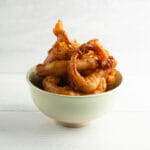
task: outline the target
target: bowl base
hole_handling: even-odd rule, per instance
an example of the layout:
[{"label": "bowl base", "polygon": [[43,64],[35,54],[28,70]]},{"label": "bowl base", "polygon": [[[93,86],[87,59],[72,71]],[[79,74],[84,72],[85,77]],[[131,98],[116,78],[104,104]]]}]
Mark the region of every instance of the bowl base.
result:
[{"label": "bowl base", "polygon": [[60,121],[55,120],[57,123],[65,127],[72,128],[78,128],[86,126],[91,122],[76,123],[71,123]]}]

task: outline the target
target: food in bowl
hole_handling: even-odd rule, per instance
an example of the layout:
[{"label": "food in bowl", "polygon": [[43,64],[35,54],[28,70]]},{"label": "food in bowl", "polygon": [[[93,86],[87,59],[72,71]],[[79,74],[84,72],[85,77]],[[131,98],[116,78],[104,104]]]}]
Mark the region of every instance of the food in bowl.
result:
[{"label": "food in bowl", "polygon": [[97,119],[101,117],[109,111],[110,111],[116,102],[121,86],[123,79],[121,74],[118,70],[114,70],[116,71],[116,80],[111,90],[108,91],[100,94],[83,95],[75,96],[65,95],[48,92],[41,89],[43,88],[42,83],[43,78],[37,75],[35,66],[34,68],[29,69],[27,73],[26,78],[30,88],[31,95],[35,104],[39,109],[42,113],[51,118],[62,125],[68,127],[79,127],[87,125],[92,121]]},{"label": "food in bowl", "polygon": [[63,27],[61,20],[58,21],[53,30],[53,32],[57,38],[57,40],[52,47],[48,52],[48,55],[42,64],[38,64],[36,67],[36,74],[42,78],[42,87],[45,91],[49,92],[63,95],[80,96],[85,95],[98,94],[103,93],[111,89],[116,81],[116,72],[115,68],[117,64],[117,62],[114,57],[110,55],[108,51],[101,45],[98,39],[93,39],[85,43],[80,44],[75,40],[71,40],[67,35]]}]

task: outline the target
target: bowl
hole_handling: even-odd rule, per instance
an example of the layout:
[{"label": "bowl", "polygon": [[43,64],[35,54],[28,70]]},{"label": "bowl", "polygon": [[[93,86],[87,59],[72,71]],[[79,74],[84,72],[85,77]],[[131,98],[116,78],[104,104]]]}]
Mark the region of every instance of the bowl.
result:
[{"label": "bowl", "polygon": [[112,89],[108,91],[101,94],[94,95],[76,96],[70,96],[58,94],[51,93],[43,90],[41,84],[42,78],[37,75],[36,76],[36,71],[35,67],[32,67],[27,73],[26,77],[27,81],[29,84],[31,95],[35,104],[39,109],[39,110],[47,116],[53,119],[62,125],[68,127],[79,127],[87,125],[91,121],[101,117],[102,116],[107,112],[111,110],[111,109],[115,103],[116,99],[116,97],[118,94],[122,80],[122,76],[120,72],[116,70],[117,74],[116,75],[116,81]]}]

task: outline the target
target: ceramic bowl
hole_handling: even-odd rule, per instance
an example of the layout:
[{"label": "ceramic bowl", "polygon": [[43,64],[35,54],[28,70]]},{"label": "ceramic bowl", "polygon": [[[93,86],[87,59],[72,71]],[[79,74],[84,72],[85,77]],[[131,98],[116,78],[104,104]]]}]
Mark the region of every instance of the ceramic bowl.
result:
[{"label": "ceramic bowl", "polygon": [[102,116],[107,112],[110,111],[116,100],[116,95],[117,97],[122,81],[122,77],[121,72],[117,71],[116,79],[117,79],[112,89],[104,93],[95,95],[75,96],[69,96],[51,93],[43,90],[41,84],[42,79],[38,76],[37,77],[35,67],[34,67],[27,72],[26,78],[29,84],[31,95],[35,104],[39,109],[39,110],[47,116],[53,119],[59,123],[65,126],[70,127],[80,127],[86,125],[91,121],[96,119]]}]

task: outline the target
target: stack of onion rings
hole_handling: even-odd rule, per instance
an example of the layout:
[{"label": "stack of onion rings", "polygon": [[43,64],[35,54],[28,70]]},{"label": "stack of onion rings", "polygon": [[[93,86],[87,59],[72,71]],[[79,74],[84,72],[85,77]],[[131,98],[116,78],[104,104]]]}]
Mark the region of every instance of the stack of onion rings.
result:
[{"label": "stack of onion rings", "polygon": [[57,38],[57,40],[53,46],[48,52],[48,56],[47,57],[42,64],[38,64],[36,67],[36,71],[38,76],[43,77],[43,83],[42,83],[44,90],[50,92],[59,94],[76,96],[76,95],[99,94],[111,89],[116,80],[116,72],[114,68],[116,67],[117,63],[113,56],[111,56],[107,50],[100,44],[98,39],[93,39],[81,45],[75,41],[70,40],[65,31],[62,23],[59,19],[53,31]]}]

